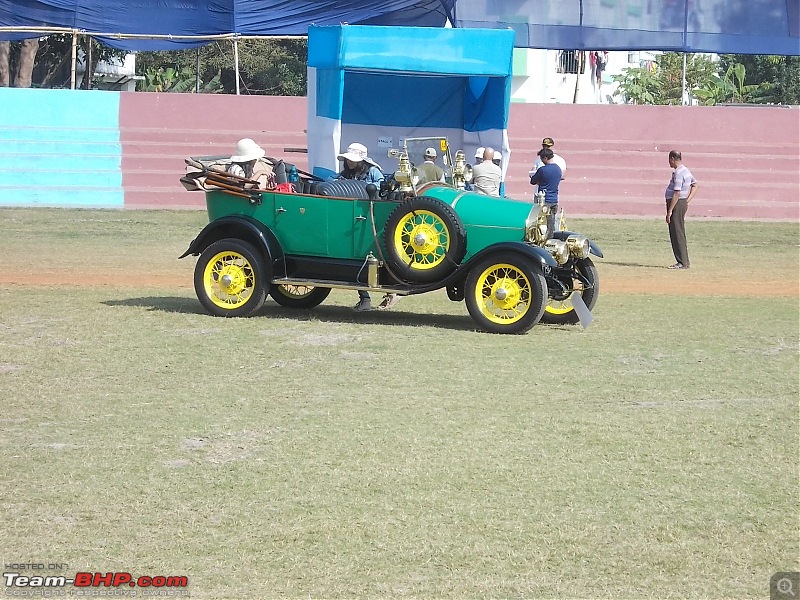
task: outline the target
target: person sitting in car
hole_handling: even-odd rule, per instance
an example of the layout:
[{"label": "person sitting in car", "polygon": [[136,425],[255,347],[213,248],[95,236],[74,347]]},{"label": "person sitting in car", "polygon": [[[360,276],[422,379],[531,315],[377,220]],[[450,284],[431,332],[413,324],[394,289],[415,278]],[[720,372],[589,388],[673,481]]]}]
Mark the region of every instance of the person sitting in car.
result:
[{"label": "person sitting in car", "polygon": [[[338,160],[343,161],[343,168],[336,178],[366,181],[379,186],[385,178],[378,164],[368,157],[367,148],[361,143],[351,143],[345,152],[337,156]],[[372,310],[370,293],[364,290],[358,290],[359,301],[352,309],[357,312],[363,312]],[[391,308],[399,299],[396,294],[386,294],[378,308]]]},{"label": "person sitting in car", "polygon": [[[275,187],[275,179],[272,166],[263,159],[265,152],[255,141],[249,138],[243,138],[237,142],[235,154],[230,157],[230,164],[227,168],[228,173],[258,182],[258,189],[271,189]],[[248,187],[255,187],[249,184]]]},{"label": "person sitting in car", "polygon": [[353,143],[348,146],[347,151],[337,156],[338,160],[343,161],[343,167],[337,177],[340,179],[350,179],[370,182],[379,185],[385,178],[378,164],[370,158],[369,159],[367,149],[363,144],[357,143]]}]

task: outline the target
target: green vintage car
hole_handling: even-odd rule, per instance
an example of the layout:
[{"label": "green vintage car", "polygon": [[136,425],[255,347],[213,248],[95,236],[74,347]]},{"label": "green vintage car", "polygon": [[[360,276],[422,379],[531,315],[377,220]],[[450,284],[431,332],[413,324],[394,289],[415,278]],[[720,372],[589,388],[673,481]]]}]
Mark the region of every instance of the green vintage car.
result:
[{"label": "green vintage car", "polygon": [[[468,190],[471,170],[460,150],[453,159],[446,138],[406,139],[402,149],[388,152],[398,160],[398,168],[380,187],[354,180],[323,180],[301,171],[296,181],[281,181],[275,190],[252,190],[245,179],[226,174],[218,156],[186,159],[192,172],[182,178],[185,188],[205,190],[209,222],[181,257],[199,255],[193,282],[200,302],[212,315],[238,317],[251,315],[262,308],[268,295],[282,306],[309,310],[323,302],[333,288],[411,295],[445,289],[451,301],[466,301],[468,312],[482,330],[499,333],[525,333],[537,323],[588,323],[599,292],[598,272],[589,255],[602,256],[600,249],[585,237],[568,231],[547,232],[547,206],[542,202],[535,203],[492,197]],[[420,183],[415,165],[422,163],[421,149],[436,144],[443,154],[446,181]],[[276,173],[295,173],[295,167],[272,159]]]}]

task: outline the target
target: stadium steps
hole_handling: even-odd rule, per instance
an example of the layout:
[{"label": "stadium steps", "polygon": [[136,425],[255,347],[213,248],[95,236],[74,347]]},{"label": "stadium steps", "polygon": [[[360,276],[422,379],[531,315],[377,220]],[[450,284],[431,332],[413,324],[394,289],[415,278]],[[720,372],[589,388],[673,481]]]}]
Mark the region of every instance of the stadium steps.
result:
[{"label": "stadium steps", "polygon": [[681,150],[685,162],[700,183],[699,191],[691,205],[689,216],[800,220],[800,112],[797,108],[705,107],[658,107],[567,105],[528,105],[512,104],[509,129],[511,152],[505,187],[508,196],[531,199],[533,190],[527,174],[546,135],[556,140],[555,151],[568,161],[567,175],[560,187],[560,204],[568,215],[633,215],[664,218],[664,193],[670,174],[667,156],[671,149]]}]

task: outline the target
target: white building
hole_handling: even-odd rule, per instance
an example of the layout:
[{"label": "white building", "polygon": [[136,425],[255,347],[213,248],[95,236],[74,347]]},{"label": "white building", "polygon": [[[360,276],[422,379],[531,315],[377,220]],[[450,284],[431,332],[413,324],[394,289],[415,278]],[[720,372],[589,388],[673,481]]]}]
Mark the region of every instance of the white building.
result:
[{"label": "white building", "polygon": [[[583,104],[622,103],[622,99],[613,95],[618,85],[611,76],[621,74],[624,68],[646,66],[653,61],[654,53],[643,51],[619,52],[608,52],[608,62],[602,74],[599,86],[589,58],[590,51],[583,52],[585,62],[582,74],[578,72],[580,63],[577,52],[571,51],[515,48],[513,58],[512,102],[525,103],[574,103]],[[576,99],[576,82],[578,89]]]}]

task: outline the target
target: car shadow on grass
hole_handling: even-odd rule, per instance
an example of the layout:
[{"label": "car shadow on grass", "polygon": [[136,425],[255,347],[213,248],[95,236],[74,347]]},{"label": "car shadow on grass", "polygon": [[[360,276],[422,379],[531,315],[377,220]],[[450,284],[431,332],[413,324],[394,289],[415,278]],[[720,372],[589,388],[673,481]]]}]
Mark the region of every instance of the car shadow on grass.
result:
[{"label": "car shadow on grass", "polygon": [[412,313],[402,309],[382,310],[375,309],[371,311],[356,313],[350,306],[324,305],[317,306],[313,309],[289,309],[269,301],[254,316],[274,317],[307,321],[315,321],[345,323],[380,324],[394,326],[407,326],[440,328],[464,331],[475,331],[478,327],[468,314],[460,315],[455,315],[431,313]]},{"label": "car shadow on grass", "polygon": [[107,306],[118,307],[140,307],[155,311],[186,314],[208,314],[198,302],[196,298],[186,297],[158,297],[150,296],[146,297],[130,298],[118,300],[106,300],[101,303]]},{"label": "car shadow on grass", "polygon": [[[280,318],[301,321],[317,321],[324,322],[378,324],[393,326],[418,326],[466,331],[477,331],[477,326],[468,314],[460,315],[453,315],[429,313],[412,313],[402,310],[374,310],[367,312],[356,313],[349,306],[321,305],[311,309],[290,309],[268,300],[264,306],[251,317]],[[195,314],[211,316],[195,298],[166,296],[160,297],[148,296],[115,300],[102,301],[104,305],[116,307],[139,307],[154,311],[185,314]]]}]

